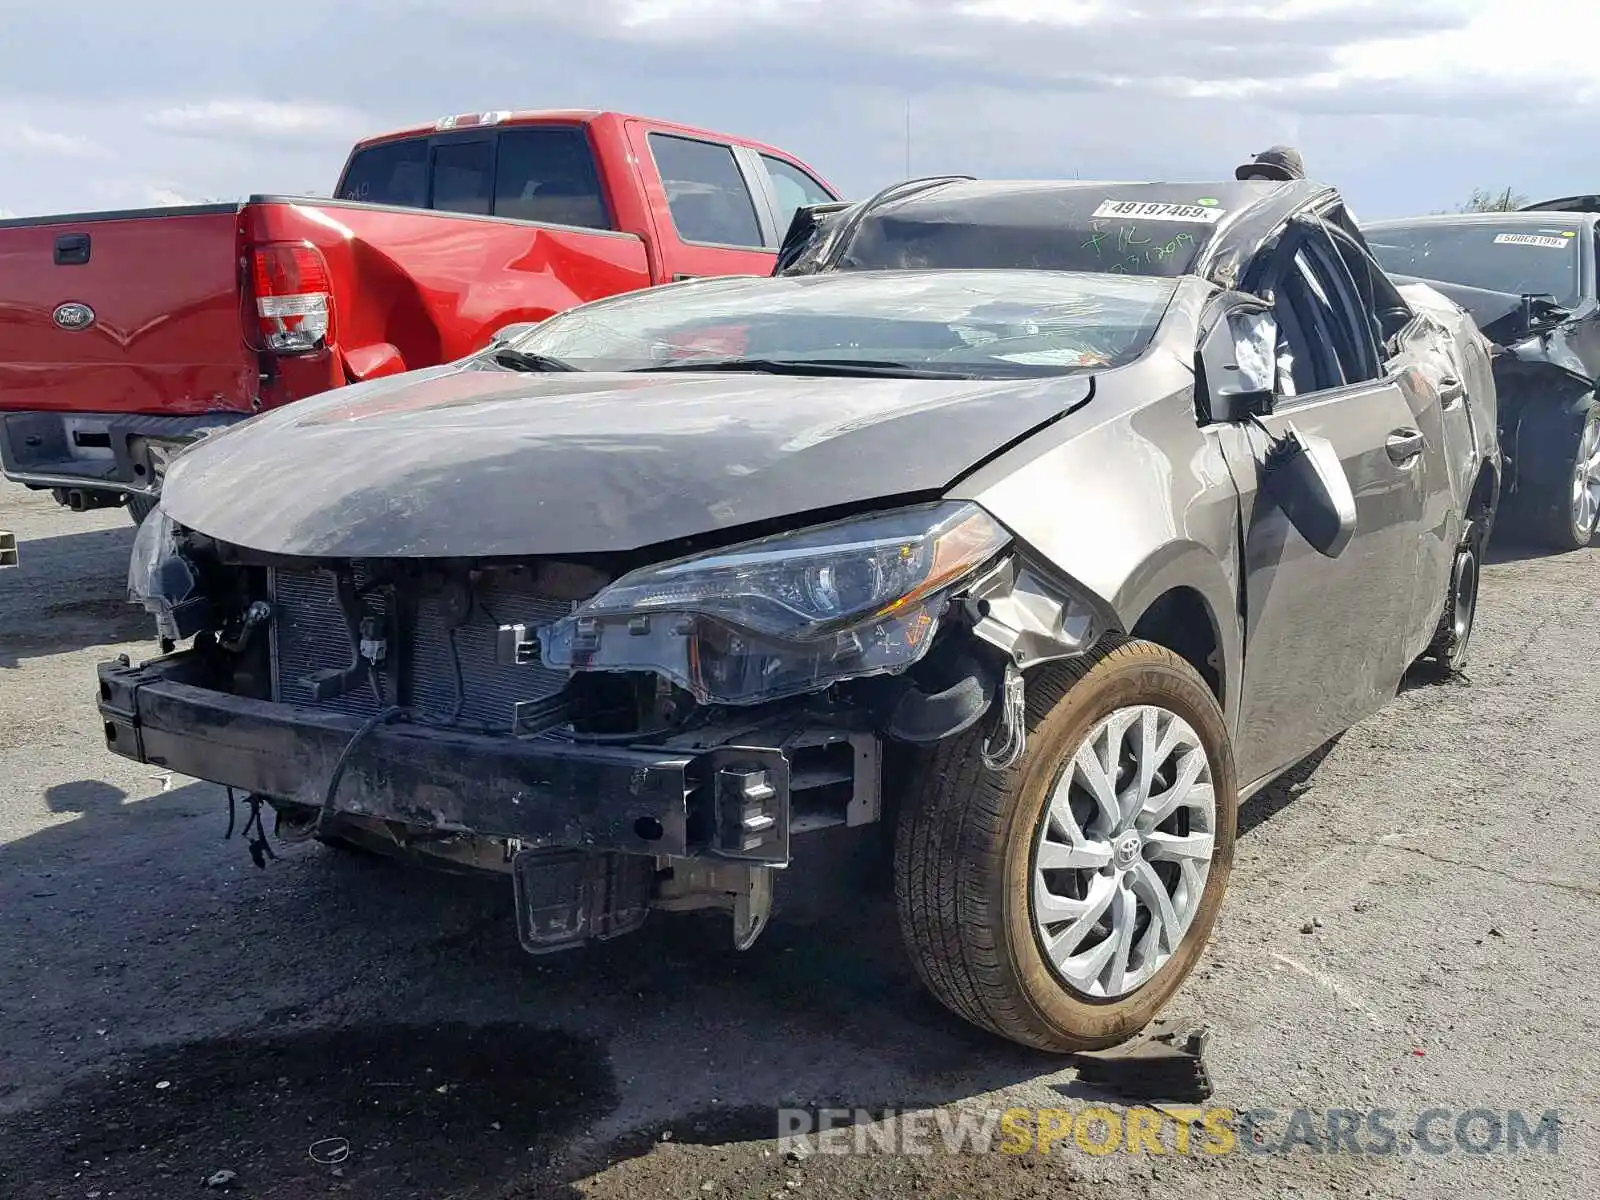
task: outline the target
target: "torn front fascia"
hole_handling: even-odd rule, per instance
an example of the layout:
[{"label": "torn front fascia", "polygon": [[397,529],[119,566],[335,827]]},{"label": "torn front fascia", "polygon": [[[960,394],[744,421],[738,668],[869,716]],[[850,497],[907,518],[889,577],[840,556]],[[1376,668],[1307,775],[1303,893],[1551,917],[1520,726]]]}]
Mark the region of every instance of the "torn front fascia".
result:
[{"label": "torn front fascia", "polygon": [[1013,665],[1023,671],[1041,663],[1078,656],[1090,649],[1103,633],[1116,628],[1115,618],[1089,601],[1053,585],[1014,557],[1009,557],[972,585],[965,603],[973,618],[973,636],[1001,650]]},{"label": "torn front fascia", "polygon": [[997,749],[983,751],[993,769],[1004,769],[1020,756],[1024,689],[1023,671],[1040,663],[1077,656],[1088,650],[1103,632],[1117,628],[1114,616],[1052,584],[1010,556],[976,580],[959,603],[965,608],[974,637],[1000,653],[996,656],[969,641],[948,639],[903,675],[867,683],[879,693],[873,708],[880,731],[893,740],[918,745],[932,744],[970,729],[1000,702]]}]

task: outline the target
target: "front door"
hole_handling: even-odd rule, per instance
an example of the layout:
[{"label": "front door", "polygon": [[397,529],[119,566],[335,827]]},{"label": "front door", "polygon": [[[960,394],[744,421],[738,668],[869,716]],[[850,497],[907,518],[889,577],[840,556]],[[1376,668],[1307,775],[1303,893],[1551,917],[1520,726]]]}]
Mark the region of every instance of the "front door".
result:
[{"label": "front door", "polygon": [[776,260],[776,239],[763,181],[752,182],[731,144],[655,128],[637,120],[628,122],[629,141],[640,167],[639,178],[650,204],[665,283],[702,276],[769,275]]},{"label": "front door", "polygon": [[[1408,663],[1407,645],[1425,500],[1423,435],[1398,382],[1385,373],[1365,320],[1346,303],[1354,290],[1331,245],[1289,235],[1274,266],[1274,316],[1278,325],[1279,394],[1272,412],[1246,432],[1252,461],[1237,464],[1244,528],[1244,587],[1245,658],[1236,748],[1240,780],[1250,784],[1290,766],[1391,698]],[[1328,439],[1335,447],[1354,494],[1357,516],[1355,536],[1338,558],[1327,558],[1313,549],[1258,487],[1268,445],[1267,430],[1280,437],[1291,428]]]}]

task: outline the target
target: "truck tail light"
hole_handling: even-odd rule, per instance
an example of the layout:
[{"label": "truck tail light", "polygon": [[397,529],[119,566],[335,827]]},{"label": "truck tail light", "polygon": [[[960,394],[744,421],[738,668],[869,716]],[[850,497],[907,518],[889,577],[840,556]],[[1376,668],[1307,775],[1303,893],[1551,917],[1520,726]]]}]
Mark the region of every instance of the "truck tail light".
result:
[{"label": "truck tail light", "polygon": [[309,243],[284,243],[257,244],[252,251],[252,278],[260,338],[265,348],[279,354],[302,354],[318,352],[333,340],[335,315],[330,273],[323,255]]}]

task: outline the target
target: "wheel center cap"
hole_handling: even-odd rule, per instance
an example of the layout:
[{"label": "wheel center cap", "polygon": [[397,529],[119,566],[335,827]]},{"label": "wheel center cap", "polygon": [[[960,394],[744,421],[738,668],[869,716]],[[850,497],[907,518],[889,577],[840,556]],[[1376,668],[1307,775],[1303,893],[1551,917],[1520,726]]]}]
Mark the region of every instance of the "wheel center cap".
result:
[{"label": "wheel center cap", "polygon": [[1142,849],[1142,840],[1137,832],[1130,831],[1117,840],[1113,847],[1114,861],[1116,866],[1123,869],[1130,867],[1140,858]]}]

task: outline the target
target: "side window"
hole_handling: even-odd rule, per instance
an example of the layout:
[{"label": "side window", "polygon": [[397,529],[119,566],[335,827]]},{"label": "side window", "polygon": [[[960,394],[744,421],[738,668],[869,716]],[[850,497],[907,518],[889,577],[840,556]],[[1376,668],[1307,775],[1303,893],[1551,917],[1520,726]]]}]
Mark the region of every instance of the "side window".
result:
[{"label": "side window", "polygon": [[493,171],[492,142],[488,140],[464,142],[448,142],[437,145],[434,150],[432,208],[436,210],[472,214],[488,215],[491,207],[491,183]]},{"label": "side window", "polygon": [[1297,257],[1311,289],[1324,313],[1342,382],[1352,384],[1376,379],[1380,373],[1370,305],[1364,301],[1329,235],[1324,230],[1317,242],[1301,251]]},{"label": "side window", "polygon": [[1394,285],[1368,252],[1362,250],[1353,236],[1348,238],[1334,237],[1334,244],[1341,259],[1354,281],[1365,316],[1371,328],[1374,352],[1381,362],[1383,345],[1413,318],[1409,307]]},{"label": "side window", "polygon": [[381,144],[359,152],[352,158],[338,192],[339,199],[389,205],[421,208],[427,205],[428,159],[428,143],[424,138]]},{"label": "side window", "polygon": [[794,165],[772,156],[762,155],[761,160],[771,180],[778,208],[780,233],[788,228],[796,210],[809,205],[827,203],[833,200],[820,183]]},{"label": "side window", "polygon": [[1280,396],[1289,397],[1310,393],[1328,385],[1322,381],[1314,351],[1313,332],[1303,323],[1301,313],[1308,307],[1302,278],[1297,270],[1287,272],[1275,289],[1273,313],[1278,332],[1274,353],[1276,361],[1276,390]]},{"label": "side window", "polygon": [[765,249],[754,203],[730,147],[672,135],[650,133],[649,145],[664,186],[673,223],[680,238],[685,242]]},{"label": "side window", "polygon": [[495,176],[494,214],[502,217],[598,229],[612,228],[591,146],[584,131],[577,128],[537,127],[506,130],[499,135]]}]

